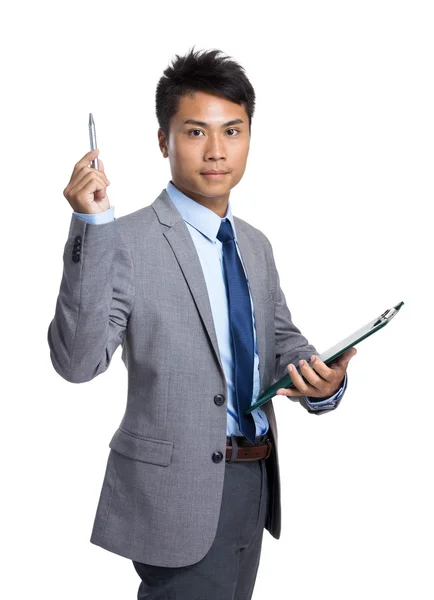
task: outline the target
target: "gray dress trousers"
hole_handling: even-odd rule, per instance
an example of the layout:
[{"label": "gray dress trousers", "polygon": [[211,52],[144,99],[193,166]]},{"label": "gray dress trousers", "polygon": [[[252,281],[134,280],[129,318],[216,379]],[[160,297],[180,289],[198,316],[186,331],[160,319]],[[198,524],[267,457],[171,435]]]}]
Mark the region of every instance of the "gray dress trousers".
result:
[{"label": "gray dress trousers", "polygon": [[216,535],[209,551],[199,562],[188,566],[171,568],[155,566],[133,561],[133,565],[141,579],[137,599],[146,600],[250,600],[252,596],[260,559],[262,541],[269,503],[269,495],[266,465],[266,459],[251,461],[226,462],[222,501]]}]

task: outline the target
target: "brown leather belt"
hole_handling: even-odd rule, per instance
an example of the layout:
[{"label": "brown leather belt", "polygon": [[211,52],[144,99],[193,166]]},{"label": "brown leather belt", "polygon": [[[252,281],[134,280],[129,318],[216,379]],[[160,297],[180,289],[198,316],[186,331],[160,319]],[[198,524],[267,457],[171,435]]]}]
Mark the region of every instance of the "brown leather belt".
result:
[{"label": "brown leather belt", "polygon": [[251,461],[263,459],[266,459],[270,456],[272,447],[272,441],[268,438],[253,445],[245,438],[237,436],[236,440],[237,444],[237,453],[235,459],[232,459],[232,452],[233,448],[231,444],[231,438],[227,436],[226,455],[226,461],[232,460],[239,461]]}]

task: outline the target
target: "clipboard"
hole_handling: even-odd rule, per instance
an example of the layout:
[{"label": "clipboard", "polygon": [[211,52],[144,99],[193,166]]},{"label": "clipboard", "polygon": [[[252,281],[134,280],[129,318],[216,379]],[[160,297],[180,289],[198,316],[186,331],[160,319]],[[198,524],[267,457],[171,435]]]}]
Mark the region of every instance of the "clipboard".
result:
[{"label": "clipboard", "polygon": [[[337,344],[333,346],[323,353],[318,356],[326,365],[330,363],[350,348],[353,347],[388,324],[398,312],[405,302],[400,302],[399,304],[387,310],[378,317],[367,324]],[[245,411],[247,415],[274,397],[278,389],[294,387],[289,374],[286,374],[266,390],[262,396]],[[298,373],[303,377],[299,367],[297,367]],[[310,361],[307,361],[310,367]]]}]

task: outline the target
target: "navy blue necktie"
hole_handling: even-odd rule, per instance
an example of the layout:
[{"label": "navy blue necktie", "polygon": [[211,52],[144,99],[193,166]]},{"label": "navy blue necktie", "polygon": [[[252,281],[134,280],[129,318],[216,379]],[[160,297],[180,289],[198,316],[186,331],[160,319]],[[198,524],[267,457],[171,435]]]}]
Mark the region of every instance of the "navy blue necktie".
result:
[{"label": "navy blue necktie", "polygon": [[256,427],[252,413],[246,415],[245,411],[251,404],[253,388],[254,345],[253,328],[249,290],[247,281],[242,264],[237,251],[232,227],[229,220],[222,220],[217,237],[222,243],[223,253],[223,261],[229,308],[229,316],[234,362],[234,382],[236,403],[238,408],[239,426],[241,432],[251,443],[255,444]]}]

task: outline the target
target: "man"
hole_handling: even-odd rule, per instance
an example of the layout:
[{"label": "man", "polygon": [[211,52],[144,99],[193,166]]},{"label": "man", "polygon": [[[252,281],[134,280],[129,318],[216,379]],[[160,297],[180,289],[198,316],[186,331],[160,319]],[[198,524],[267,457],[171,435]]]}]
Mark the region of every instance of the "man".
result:
[{"label": "man", "polygon": [[[321,414],[337,408],[345,389],[347,363],[356,352],[353,348],[328,367],[293,323],[281,289],[270,243],[262,232],[232,214],[228,195],[244,175],[249,149],[255,94],[241,67],[215,50],[202,53],[191,51],[164,71],[156,90],[159,149],[170,162],[171,180],[152,204],[115,220],[107,194],[108,181],[101,159],[97,170],[88,166],[99,152],[89,152],[76,164],[64,194],[74,211],[64,252],[64,269],[54,317],[47,332],[52,364],[60,376],[73,383],[87,382],[106,370],[117,347],[122,344],[122,358],[128,371],[128,394],[126,412],[109,445],[109,456],[90,542],[132,560],[141,581],[137,597],[155,599],[175,597],[182,600],[251,598],[258,568],[264,526],[276,540],[280,537],[280,486],[276,423],[271,400],[247,416],[244,411],[275,381],[289,371],[294,387],[281,392],[299,401],[309,412]],[[303,378],[290,367],[300,365]],[[317,356],[311,367],[305,362]]]}]

